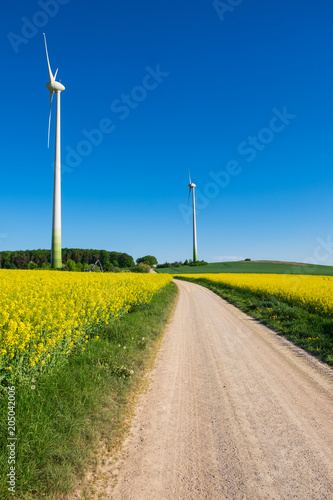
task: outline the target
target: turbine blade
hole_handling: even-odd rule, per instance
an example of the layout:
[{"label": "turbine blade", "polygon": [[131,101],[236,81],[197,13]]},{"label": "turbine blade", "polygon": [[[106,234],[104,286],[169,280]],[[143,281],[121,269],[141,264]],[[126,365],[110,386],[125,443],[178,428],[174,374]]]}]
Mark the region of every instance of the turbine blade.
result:
[{"label": "turbine blade", "polygon": [[187,203],[188,205],[189,201],[191,192],[191,187],[189,187],[189,193]]},{"label": "turbine blade", "polygon": [[53,77],[50,65],[48,53],[46,39],[45,33],[43,33],[44,37],[45,47],[47,59],[49,75],[49,80],[50,82],[54,81],[55,78]]},{"label": "turbine blade", "polygon": [[190,171],[189,169],[189,182],[191,185],[191,180]]},{"label": "turbine blade", "polygon": [[55,73],[54,78],[55,80],[56,78],[58,70],[58,67]]},{"label": "turbine blade", "polygon": [[51,115],[51,109],[53,96],[53,92],[50,92],[50,102],[49,115],[48,132],[48,149],[49,147],[50,131]]}]

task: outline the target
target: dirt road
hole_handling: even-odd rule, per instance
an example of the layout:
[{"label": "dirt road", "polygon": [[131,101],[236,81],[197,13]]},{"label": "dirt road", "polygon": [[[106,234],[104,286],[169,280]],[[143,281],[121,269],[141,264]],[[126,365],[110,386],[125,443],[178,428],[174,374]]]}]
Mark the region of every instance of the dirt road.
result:
[{"label": "dirt road", "polygon": [[125,445],[127,456],[119,472],[118,485],[112,490],[104,490],[105,498],[128,500],[259,499],[310,499],[333,499],[333,372],[204,288],[185,282],[177,282],[180,289],[179,302],[163,343],[148,392],[142,396],[130,437]]}]

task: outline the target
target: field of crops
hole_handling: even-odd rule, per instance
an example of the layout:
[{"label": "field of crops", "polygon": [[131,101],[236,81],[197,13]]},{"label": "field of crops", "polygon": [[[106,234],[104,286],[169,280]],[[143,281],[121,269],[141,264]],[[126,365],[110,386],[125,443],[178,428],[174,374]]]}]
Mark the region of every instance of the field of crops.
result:
[{"label": "field of crops", "polygon": [[0,380],[16,377],[21,380],[25,375],[60,364],[75,349],[85,349],[85,345],[96,336],[97,329],[108,325],[109,321],[128,311],[133,306],[149,303],[155,293],[173,279],[170,275],[118,273],[71,273],[48,271],[1,270],[0,269]]},{"label": "field of crops", "polygon": [[246,289],[256,293],[262,293],[268,295],[272,295],[286,300],[290,303],[301,306],[318,313],[329,315],[333,315],[333,277],[325,276],[292,275],[284,274],[234,274],[223,273],[219,274],[183,274],[180,276],[191,278],[208,280],[212,282],[223,283],[236,288]]}]

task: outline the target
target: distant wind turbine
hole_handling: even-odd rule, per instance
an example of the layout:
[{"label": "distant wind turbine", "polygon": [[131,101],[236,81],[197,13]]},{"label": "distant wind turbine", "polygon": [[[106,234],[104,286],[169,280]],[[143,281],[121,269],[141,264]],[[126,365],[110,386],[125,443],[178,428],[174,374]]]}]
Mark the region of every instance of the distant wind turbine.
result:
[{"label": "distant wind turbine", "polygon": [[50,130],[52,101],[54,92],[57,96],[56,109],[55,146],[54,167],[54,182],[53,205],[52,243],[51,254],[51,268],[62,268],[61,239],[61,158],[60,141],[61,137],[60,124],[60,93],[66,88],[60,83],[55,80],[58,70],[58,68],[53,76],[50,65],[45,34],[44,35],[45,47],[48,67],[49,77],[49,82],[45,85],[49,91],[50,95],[49,122],[48,125],[48,148],[49,146]]},{"label": "distant wind turbine", "polygon": [[189,174],[189,186],[188,184],[189,190],[188,201],[189,201],[191,193],[191,189],[192,191],[193,212],[193,262],[197,262],[197,244],[196,225],[196,221],[195,200],[195,192],[196,184],[194,184],[191,180],[190,171]]}]

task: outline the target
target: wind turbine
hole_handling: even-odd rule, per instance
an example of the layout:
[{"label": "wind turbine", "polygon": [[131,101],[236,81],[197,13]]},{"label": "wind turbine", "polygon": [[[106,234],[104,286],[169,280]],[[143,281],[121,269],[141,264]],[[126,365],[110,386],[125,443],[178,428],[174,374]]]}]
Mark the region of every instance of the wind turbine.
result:
[{"label": "wind turbine", "polygon": [[197,243],[196,226],[196,222],[195,201],[195,192],[196,184],[194,184],[191,180],[190,171],[189,174],[189,186],[188,184],[189,189],[188,202],[191,194],[191,189],[192,191],[193,212],[193,262],[197,262]]},{"label": "wind turbine", "polygon": [[51,268],[62,268],[61,237],[61,156],[60,141],[61,137],[60,128],[60,94],[66,88],[60,83],[55,80],[58,70],[57,68],[54,76],[52,73],[49,60],[45,32],[44,37],[49,76],[49,82],[45,85],[49,91],[50,95],[49,122],[48,127],[48,147],[49,147],[51,112],[53,94],[56,93],[57,100],[56,105],[56,116],[55,139],[54,173],[53,211],[52,236],[51,259]]}]

